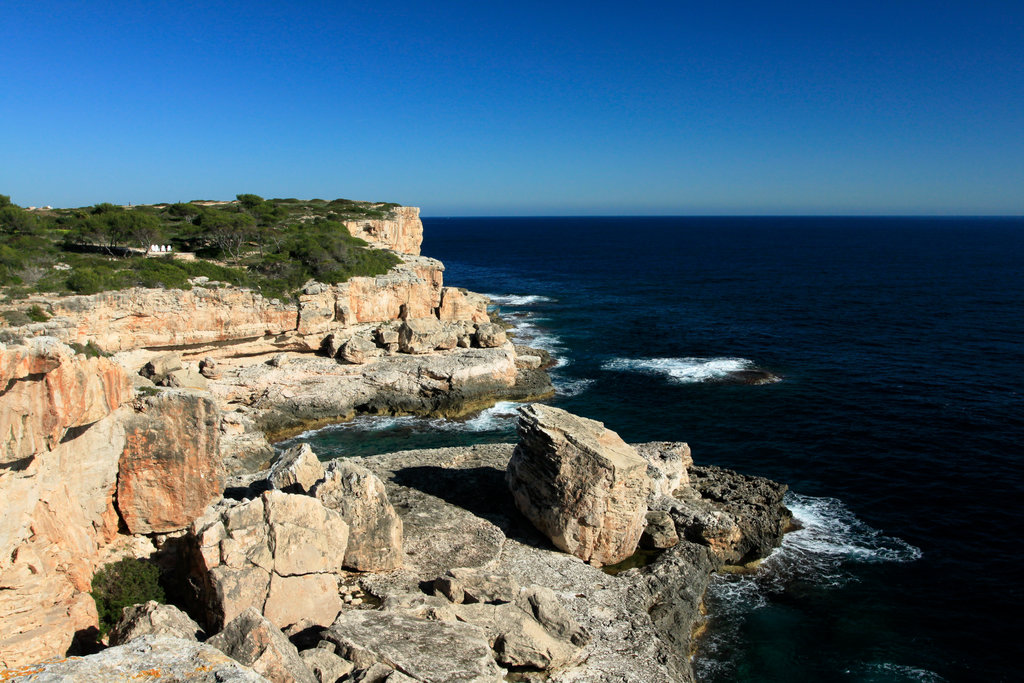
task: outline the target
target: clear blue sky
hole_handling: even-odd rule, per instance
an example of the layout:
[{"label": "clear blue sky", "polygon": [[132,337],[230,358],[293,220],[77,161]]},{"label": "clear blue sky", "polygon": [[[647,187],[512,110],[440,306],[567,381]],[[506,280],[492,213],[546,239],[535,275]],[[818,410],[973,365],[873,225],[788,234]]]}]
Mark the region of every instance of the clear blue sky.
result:
[{"label": "clear blue sky", "polygon": [[0,133],[0,191],[22,205],[64,206],[232,198],[235,194],[385,200],[421,206],[425,215],[797,213],[1024,214],[1024,1],[676,2],[261,2],[5,0],[0,8]]}]

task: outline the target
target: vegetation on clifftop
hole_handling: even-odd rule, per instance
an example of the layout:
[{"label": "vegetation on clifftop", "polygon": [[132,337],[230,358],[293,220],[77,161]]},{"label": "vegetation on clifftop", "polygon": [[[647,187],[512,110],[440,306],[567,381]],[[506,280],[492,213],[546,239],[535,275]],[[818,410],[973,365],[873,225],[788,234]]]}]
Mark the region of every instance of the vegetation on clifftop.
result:
[{"label": "vegetation on clifftop", "polygon": [[[106,203],[75,209],[24,210],[0,194],[0,284],[8,301],[36,293],[93,293],[136,286],[190,289],[189,279],[200,277],[225,284],[255,288],[268,297],[286,297],[310,279],[328,283],[342,282],[352,277],[382,274],[400,261],[394,253],[373,248],[350,234],[343,222],[389,218],[397,205],[346,200],[265,199],[253,194],[241,194],[232,202],[193,201],[170,204],[124,207]],[[171,245],[172,253],[161,256],[144,255],[151,245]],[[194,261],[174,256],[194,253]]]}]

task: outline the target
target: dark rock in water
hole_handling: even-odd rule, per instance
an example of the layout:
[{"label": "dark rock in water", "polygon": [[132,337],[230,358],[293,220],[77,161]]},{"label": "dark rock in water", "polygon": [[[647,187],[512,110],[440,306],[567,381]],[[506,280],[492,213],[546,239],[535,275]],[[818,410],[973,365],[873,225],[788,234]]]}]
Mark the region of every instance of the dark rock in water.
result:
[{"label": "dark rock in water", "polygon": [[704,502],[715,512],[725,513],[735,525],[740,535],[731,546],[729,556],[724,560],[733,564],[743,564],[763,557],[780,544],[792,518],[792,514],[783,503],[783,497],[788,489],[786,485],[764,478],[745,475],[714,466],[692,466],[690,470],[690,484]]},{"label": "dark rock in water", "polygon": [[742,384],[753,385],[769,384],[780,381],[780,377],[772,373],[765,370],[755,369],[732,371],[726,377],[726,381]]}]

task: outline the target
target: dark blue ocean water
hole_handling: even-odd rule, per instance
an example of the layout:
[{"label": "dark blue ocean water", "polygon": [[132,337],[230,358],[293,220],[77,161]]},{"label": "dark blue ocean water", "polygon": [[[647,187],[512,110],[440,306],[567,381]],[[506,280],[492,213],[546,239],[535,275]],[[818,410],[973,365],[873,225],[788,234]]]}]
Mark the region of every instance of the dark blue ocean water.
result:
[{"label": "dark blue ocean water", "polygon": [[[712,622],[694,665],[707,681],[915,681],[1020,680],[1021,591],[1024,482],[1024,220],[857,218],[521,218],[512,219],[426,219],[424,253],[445,261],[445,283],[493,294],[524,340],[547,348],[559,358],[556,405],[606,423],[628,440],[686,440],[697,460],[789,482],[791,508],[807,528],[792,535],[754,576],[719,578],[708,596]],[[370,418],[308,436],[322,455],[365,454],[413,447],[514,440],[509,404],[464,421]],[[722,382],[729,370],[752,368],[777,373],[782,381],[762,386]]]}]

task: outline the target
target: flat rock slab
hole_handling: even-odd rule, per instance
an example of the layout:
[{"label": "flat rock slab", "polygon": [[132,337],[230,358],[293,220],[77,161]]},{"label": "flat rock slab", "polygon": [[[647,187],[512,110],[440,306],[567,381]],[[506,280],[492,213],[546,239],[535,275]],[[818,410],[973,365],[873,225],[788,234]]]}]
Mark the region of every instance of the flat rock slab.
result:
[{"label": "flat rock slab", "polygon": [[490,647],[483,630],[468,624],[422,620],[393,613],[376,611],[344,611],[332,626],[321,635],[323,639],[336,645],[338,654],[367,669],[374,661],[385,664],[414,680],[435,683],[500,682],[503,673],[494,661]]},{"label": "flat rock slab", "polygon": [[36,683],[95,683],[99,681],[112,683],[145,680],[156,680],[168,683],[270,683],[267,679],[224,654],[212,646],[172,637],[147,635],[120,646],[110,648],[97,654],[84,657],[72,657],[54,662],[49,662],[13,670],[0,670],[0,679],[7,681],[22,681]]}]

